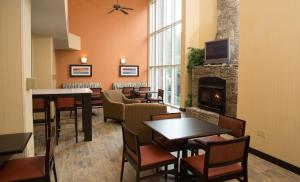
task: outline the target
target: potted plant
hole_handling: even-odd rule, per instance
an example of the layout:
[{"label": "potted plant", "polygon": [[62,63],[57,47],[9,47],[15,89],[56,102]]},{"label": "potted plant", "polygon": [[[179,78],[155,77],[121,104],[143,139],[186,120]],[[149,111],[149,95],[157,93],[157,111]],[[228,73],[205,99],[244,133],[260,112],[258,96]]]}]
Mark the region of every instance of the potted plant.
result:
[{"label": "potted plant", "polygon": [[188,63],[187,68],[189,73],[192,73],[193,68],[196,66],[203,65],[204,61],[204,51],[205,53],[204,49],[194,48],[189,48],[190,52],[189,50],[188,57]]}]

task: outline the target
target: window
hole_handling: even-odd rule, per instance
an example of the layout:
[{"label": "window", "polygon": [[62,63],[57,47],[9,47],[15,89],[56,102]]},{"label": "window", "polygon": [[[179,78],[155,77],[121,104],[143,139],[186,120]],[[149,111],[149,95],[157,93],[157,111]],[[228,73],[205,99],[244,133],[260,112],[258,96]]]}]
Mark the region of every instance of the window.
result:
[{"label": "window", "polygon": [[149,63],[150,83],[151,88],[156,89],[154,90],[161,89],[165,91],[164,95],[165,103],[175,106],[180,106],[180,77],[181,47],[181,24],[182,14],[182,0],[155,0],[150,6],[150,43],[149,47],[150,59]]}]

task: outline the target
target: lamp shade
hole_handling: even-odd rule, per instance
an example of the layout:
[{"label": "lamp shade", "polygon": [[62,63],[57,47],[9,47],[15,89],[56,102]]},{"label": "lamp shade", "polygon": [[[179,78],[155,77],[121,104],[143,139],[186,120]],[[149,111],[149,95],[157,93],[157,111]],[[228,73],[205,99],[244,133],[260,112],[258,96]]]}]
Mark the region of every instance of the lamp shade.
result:
[{"label": "lamp shade", "polygon": [[86,57],[81,57],[81,63],[83,64],[87,64],[88,60],[88,58]]}]

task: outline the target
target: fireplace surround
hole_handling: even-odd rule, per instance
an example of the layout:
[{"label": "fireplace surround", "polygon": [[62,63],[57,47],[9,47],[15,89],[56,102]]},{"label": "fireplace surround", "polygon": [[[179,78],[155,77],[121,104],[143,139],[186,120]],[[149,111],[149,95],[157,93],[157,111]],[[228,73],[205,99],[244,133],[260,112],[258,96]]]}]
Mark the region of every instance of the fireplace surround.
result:
[{"label": "fireplace surround", "polygon": [[226,104],[226,80],[216,77],[204,77],[199,79],[198,100],[198,106],[202,109],[215,112],[221,114],[225,114]]}]

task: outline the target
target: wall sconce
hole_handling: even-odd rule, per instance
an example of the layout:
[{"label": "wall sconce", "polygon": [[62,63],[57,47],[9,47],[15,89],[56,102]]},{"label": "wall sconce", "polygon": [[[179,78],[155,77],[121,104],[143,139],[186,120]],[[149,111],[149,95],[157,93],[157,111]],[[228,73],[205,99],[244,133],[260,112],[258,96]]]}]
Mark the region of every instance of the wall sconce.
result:
[{"label": "wall sconce", "polygon": [[126,65],[126,59],[125,58],[121,58],[120,60],[120,64],[124,65],[125,63]]},{"label": "wall sconce", "polygon": [[81,57],[81,63],[83,64],[87,64],[88,60],[88,58],[86,57]]}]

